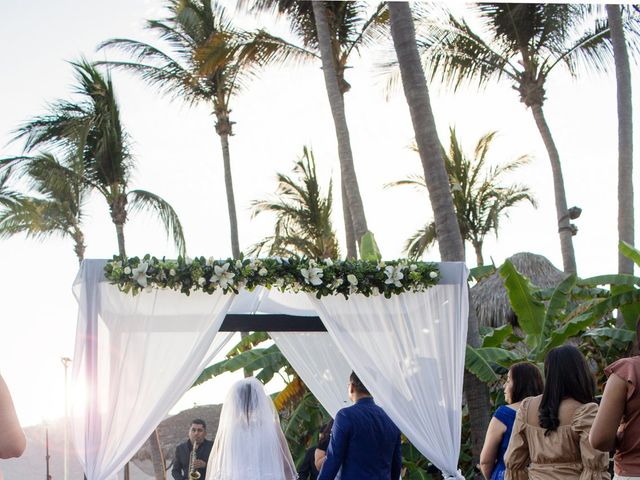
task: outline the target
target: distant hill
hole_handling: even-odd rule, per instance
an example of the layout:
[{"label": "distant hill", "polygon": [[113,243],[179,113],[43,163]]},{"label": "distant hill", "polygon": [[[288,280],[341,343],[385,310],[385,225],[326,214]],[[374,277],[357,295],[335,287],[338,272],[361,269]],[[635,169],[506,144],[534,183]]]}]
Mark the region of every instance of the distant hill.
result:
[{"label": "distant hill", "polygon": [[[4,475],[4,480],[42,480],[46,478],[45,441],[45,428],[43,424],[24,428],[27,439],[27,448],[24,454],[18,459],[0,460],[0,469]],[[201,418],[207,422],[208,438],[213,440],[218,424],[221,405],[209,405],[192,408],[166,418],[159,426],[160,438],[168,469],[171,464],[176,445],[186,439],[191,420],[195,418]],[[51,423],[48,428],[49,436],[50,474],[52,480],[63,480],[64,458],[63,452],[64,446],[64,434],[62,418]],[[130,480],[153,480],[153,471],[149,457],[148,443],[145,443],[130,463]],[[71,444],[69,458],[69,480],[83,480],[83,472]],[[123,473],[119,472],[117,479],[123,479]]]}]

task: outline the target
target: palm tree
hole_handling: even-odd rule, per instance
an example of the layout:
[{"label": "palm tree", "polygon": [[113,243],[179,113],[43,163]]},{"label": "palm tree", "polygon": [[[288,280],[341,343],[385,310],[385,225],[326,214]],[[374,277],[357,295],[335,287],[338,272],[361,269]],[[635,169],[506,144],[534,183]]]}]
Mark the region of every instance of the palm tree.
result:
[{"label": "palm tree", "polygon": [[[52,105],[49,114],[32,119],[17,130],[16,139],[26,138],[25,151],[29,152],[39,148],[52,148],[60,150],[67,157],[82,163],[81,172],[71,169],[71,165],[61,165],[61,171],[75,182],[100,193],[107,202],[116,230],[120,257],[126,258],[124,227],[129,215],[136,212],[149,211],[156,213],[181,254],[185,254],[185,244],[182,226],[176,213],[170,204],[156,194],[143,190],[128,190],[128,184],[134,163],[128,149],[127,136],[120,121],[119,111],[111,79],[103,77],[97,69],[85,60],[73,64],[77,81],[76,92],[83,99],[79,102],[59,101]],[[156,431],[150,437],[154,462],[155,477],[162,479],[165,475],[165,467]],[[27,157],[15,157],[0,161],[0,169],[10,168],[14,165],[22,166],[29,161]]]},{"label": "palm tree", "polygon": [[69,176],[66,168],[52,154],[45,153],[26,159],[19,172],[9,169],[1,175],[4,181],[12,174],[27,182],[34,194],[29,195],[20,195],[19,199],[6,205],[5,209],[0,212],[0,239],[22,233],[30,237],[42,240],[55,235],[71,238],[74,242],[74,251],[80,264],[83,260],[85,250],[84,235],[81,227],[84,205],[88,192],[87,186],[81,183],[77,170],[82,168],[82,162],[75,162],[71,168],[74,174]]},{"label": "palm tree", "polygon": [[[618,121],[618,229],[619,241],[634,245],[634,213],[633,190],[633,138],[631,74],[629,60],[625,38],[621,6],[611,4],[606,6],[607,16],[610,27],[616,73]],[[633,274],[634,264],[632,260],[619,252],[618,257],[618,274]]]},{"label": "palm tree", "polygon": [[546,96],[545,87],[548,76],[562,65],[573,77],[577,77],[580,65],[603,71],[611,57],[608,22],[593,18],[587,6],[574,4],[528,4],[486,3],[475,6],[482,22],[481,31],[487,33],[484,37],[472,30],[466,22],[449,14],[445,24],[432,23],[428,27],[428,32],[421,41],[423,55],[428,62],[433,77],[437,75],[456,89],[465,83],[476,81],[481,88],[491,81],[506,78],[519,93],[520,101],[530,108],[537,127],[547,150],[552,170],[557,218],[563,262],[564,272],[576,273],[576,265],[572,237],[576,232],[570,221],[559,154],[543,111]]},{"label": "palm tree", "polygon": [[4,171],[0,173],[0,206],[7,208],[10,208],[19,203],[23,197],[20,193],[12,188],[9,181],[11,177],[11,169],[9,168]]},{"label": "palm tree", "polygon": [[[130,214],[145,211],[156,213],[181,254],[185,252],[185,242],[181,224],[177,215],[169,203],[157,195],[145,190],[127,190],[134,163],[128,148],[128,139],[120,120],[119,111],[111,79],[103,77],[93,65],[83,60],[77,63],[72,63],[77,81],[76,91],[82,98],[80,102],[58,101],[52,106],[49,114],[33,118],[17,130],[16,139],[26,138],[25,151],[30,152],[39,148],[52,147],[66,153],[69,157],[82,159],[82,171],[73,170],[69,165],[59,165],[66,175],[73,177],[81,184],[100,193],[108,204],[117,235],[119,255],[126,257],[124,226]],[[15,157],[0,161],[0,166],[5,168],[30,161],[28,157]]]},{"label": "palm tree", "polygon": [[277,173],[278,185],[275,199],[259,200],[252,203],[254,217],[263,212],[271,212],[276,214],[275,232],[258,243],[251,249],[250,254],[258,256],[263,249],[268,249],[269,255],[287,256],[295,254],[302,255],[310,258],[335,259],[339,257],[338,244],[331,220],[332,202],[332,182],[330,179],[327,196],[322,196],[316,172],[316,162],[312,151],[304,147],[302,156],[295,164],[293,171],[297,180],[281,173]]},{"label": "palm tree", "polygon": [[[510,162],[486,168],[487,155],[497,132],[489,132],[480,138],[475,148],[473,158],[468,158],[464,153],[456,135],[455,129],[451,127],[449,150],[442,153],[448,176],[459,226],[463,239],[470,242],[474,248],[478,267],[484,264],[482,249],[485,236],[492,231],[497,235],[500,218],[508,215],[508,209],[521,202],[528,201],[535,207],[536,203],[528,187],[516,184],[507,186],[501,186],[502,176],[527,164],[530,160],[528,156],[524,155]],[[407,240],[404,250],[412,257],[419,257],[437,241],[435,221],[430,221]],[[427,188],[424,176],[416,175],[406,179],[390,183],[385,186],[409,185],[417,187],[422,190]]]},{"label": "palm tree", "polygon": [[367,2],[350,1],[338,1],[255,0],[242,2],[252,11],[271,10],[287,16],[293,31],[303,42],[304,47],[318,53],[321,59],[326,88],[335,127],[341,171],[341,186],[348,258],[356,258],[357,252],[356,243],[360,244],[362,237],[368,230],[367,223],[354,165],[344,103],[344,94],[351,88],[345,77],[345,71],[352,53],[373,44],[384,36],[388,29],[388,11],[385,3],[381,3],[371,14],[367,14],[368,6]]},{"label": "palm tree", "polygon": [[222,152],[231,237],[232,254],[237,259],[240,255],[239,239],[232,177],[229,138],[233,133],[233,123],[230,119],[230,103],[233,96],[238,94],[249,79],[265,64],[303,58],[310,54],[262,31],[248,32],[235,28],[228,19],[222,6],[210,0],[167,0],[169,16],[162,20],[149,20],[146,26],[168,44],[172,51],[170,55],[151,45],[136,40],[116,38],[103,42],[98,48],[116,48],[130,55],[134,61],[117,61],[99,62],[109,66],[130,71],[171,98],[179,98],[190,104],[205,103],[210,105],[216,119],[215,130],[220,139]]},{"label": "palm tree", "polygon": [[[464,261],[464,246],[451,193],[446,169],[437,132],[424,73],[418,52],[411,10],[407,2],[389,2],[391,32],[401,74],[403,87],[411,115],[416,140],[433,211],[440,255],[443,261]],[[484,436],[488,423],[489,395],[487,387],[479,379],[469,372],[464,373],[465,393],[469,409],[474,457],[478,459]],[[480,347],[480,338],[475,310],[472,305],[469,311],[467,341],[472,347]]]}]

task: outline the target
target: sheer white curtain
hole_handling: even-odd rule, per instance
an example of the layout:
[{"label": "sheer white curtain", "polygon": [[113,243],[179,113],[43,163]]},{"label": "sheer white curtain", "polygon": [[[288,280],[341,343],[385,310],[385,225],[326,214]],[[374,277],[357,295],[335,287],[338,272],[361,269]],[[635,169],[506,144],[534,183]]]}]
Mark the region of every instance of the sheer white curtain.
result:
[{"label": "sheer white curtain", "polygon": [[74,441],[88,480],[103,480],[114,478],[116,474],[140,447],[175,403],[192,384],[202,370],[226,343],[232,334],[218,334],[219,328],[235,296],[217,292],[211,295],[196,291],[189,296],[169,290],[154,290],[136,295],[124,294],[104,280],[104,261],[86,259],[81,268],[73,290],[80,305],[72,377],[75,401],[72,405]]},{"label": "sheer white curtain", "polygon": [[327,332],[270,332],[269,334],[297,373],[313,394],[332,417],[343,407],[350,405],[347,389],[347,385],[351,368],[331,337]]},{"label": "sheer white curtain", "polygon": [[462,391],[468,310],[466,279],[466,268],[461,264],[452,264],[458,266],[449,283],[442,283],[421,293],[407,293],[387,299],[382,296],[351,295],[347,301],[341,296],[324,297],[319,300],[309,295],[328,331],[350,365],[375,398],[411,442],[449,478],[464,479],[456,467],[460,449]]}]

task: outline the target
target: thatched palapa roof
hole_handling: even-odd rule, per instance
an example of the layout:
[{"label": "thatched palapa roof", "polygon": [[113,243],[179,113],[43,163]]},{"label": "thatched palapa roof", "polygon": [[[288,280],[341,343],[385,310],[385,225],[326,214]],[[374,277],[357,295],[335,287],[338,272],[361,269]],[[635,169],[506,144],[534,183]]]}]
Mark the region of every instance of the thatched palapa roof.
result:
[{"label": "thatched palapa roof", "polygon": [[[498,271],[483,279],[477,284],[471,288],[471,296],[476,312],[480,326],[498,327],[508,323],[514,323],[515,315],[511,308],[503,280]],[[533,285],[542,288],[552,288],[557,286],[567,275],[556,267],[544,256],[522,251],[508,258],[519,272],[528,278]]]}]

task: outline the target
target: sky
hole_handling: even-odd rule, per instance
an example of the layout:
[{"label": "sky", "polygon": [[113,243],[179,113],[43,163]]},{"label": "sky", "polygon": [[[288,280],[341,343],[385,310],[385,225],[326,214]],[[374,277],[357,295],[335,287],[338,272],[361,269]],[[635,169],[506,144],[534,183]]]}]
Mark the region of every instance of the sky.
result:
[{"label": "sky", "polygon": [[[93,61],[116,57],[94,49],[99,42],[114,37],[127,37],[161,44],[143,28],[144,19],[163,17],[160,2],[148,0],[75,1],[3,0],[0,4],[0,55],[5,69],[0,77],[0,157],[21,154],[21,143],[10,143],[13,129],[31,117],[45,112],[48,101],[72,97],[73,72],[68,62],[84,56]],[[64,371],[60,357],[73,357],[77,306],[70,290],[78,268],[71,240],[54,238],[41,242],[19,236],[0,241],[0,290],[3,294],[0,310],[0,372],[10,387],[21,423],[30,425],[61,416],[64,410]],[[343,238],[336,140],[321,70],[317,63],[294,68],[272,68],[260,75],[231,104],[235,132],[230,144],[241,248],[246,249],[272,232],[273,218],[265,214],[252,219],[250,202],[274,194],[276,172],[288,173],[306,145],[313,148],[322,185],[334,179],[334,222],[339,238]],[[231,256],[220,145],[209,106],[192,107],[164,98],[130,74],[114,72],[113,79],[125,127],[130,135],[137,167],[130,186],[156,192],[172,204],[183,223],[189,255],[222,258]],[[582,277],[615,272],[617,265],[617,143],[615,81],[612,69],[605,74],[586,73],[577,81],[559,69],[548,80],[545,112],[561,156],[568,203],[583,208],[574,242],[579,273]],[[376,66],[389,52],[390,45],[382,43],[351,62],[346,76],[352,87],[345,100],[355,164],[369,227],[375,234],[384,259],[401,258],[404,240],[431,218],[427,193],[405,188],[384,189],[385,183],[423,172],[418,155],[409,149],[414,135],[402,90],[385,92],[385,77]],[[500,226],[499,238],[488,236],[484,249],[485,261],[498,265],[513,253],[527,251],[544,255],[558,267],[562,267],[549,162],[531,114],[508,83],[492,85],[480,92],[471,86],[454,93],[435,83],[429,87],[440,140],[447,142],[449,127],[454,125],[466,151],[471,153],[480,135],[497,130],[489,161],[502,163],[527,153],[533,162],[510,177],[510,181],[530,185],[538,201],[537,210],[526,204],[514,208]],[[103,199],[91,197],[84,226],[88,258],[109,258],[117,252],[116,234]],[[155,219],[141,216],[132,217],[125,227],[128,254],[172,257],[177,254]],[[227,376],[188,392],[172,411],[222,401],[231,378]],[[234,14],[233,2],[228,2],[235,21],[246,29],[261,26],[263,21]],[[288,36],[286,24],[269,22],[265,26],[278,35]],[[468,265],[476,265],[472,249],[467,245]],[[439,261],[437,247],[424,258]],[[636,94],[634,104],[636,126],[640,102]],[[636,152],[640,142],[636,127]],[[637,65],[631,75],[638,77]]]}]

